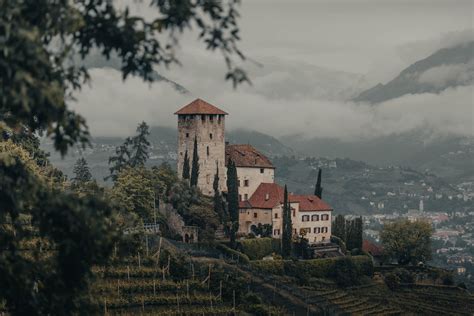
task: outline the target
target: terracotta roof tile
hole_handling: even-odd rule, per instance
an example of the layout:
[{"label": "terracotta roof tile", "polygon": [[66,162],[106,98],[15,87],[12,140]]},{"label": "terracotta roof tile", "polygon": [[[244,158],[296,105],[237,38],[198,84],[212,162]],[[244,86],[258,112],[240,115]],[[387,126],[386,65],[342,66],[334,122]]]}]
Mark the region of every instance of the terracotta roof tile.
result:
[{"label": "terracotta roof tile", "polygon": [[332,211],[332,208],[325,202],[318,197],[314,195],[291,195],[290,201],[291,200],[292,201],[299,202],[299,210],[302,211]]},{"label": "terracotta roof tile", "polygon": [[362,250],[372,255],[373,256],[382,256],[383,254],[383,250],[382,246],[376,244],[368,240],[363,240]]},{"label": "terracotta roof tile", "polygon": [[228,113],[207,102],[203,100],[198,98],[193,101],[176,112],[173,114],[180,115],[200,114],[223,115],[227,115]]},{"label": "terracotta roof tile", "polygon": [[[275,183],[261,183],[247,202],[250,204],[251,208],[271,209],[280,204],[283,203],[284,197],[284,188]],[[332,211],[332,208],[325,202],[314,195],[299,195],[289,194],[289,199],[291,203],[299,203],[299,211]]]},{"label": "terracotta roof tile", "polygon": [[255,149],[252,145],[243,145],[226,145],[225,151],[226,153],[226,164],[230,158],[234,162],[237,167],[245,167],[268,168],[274,168],[270,160],[264,155]]}]

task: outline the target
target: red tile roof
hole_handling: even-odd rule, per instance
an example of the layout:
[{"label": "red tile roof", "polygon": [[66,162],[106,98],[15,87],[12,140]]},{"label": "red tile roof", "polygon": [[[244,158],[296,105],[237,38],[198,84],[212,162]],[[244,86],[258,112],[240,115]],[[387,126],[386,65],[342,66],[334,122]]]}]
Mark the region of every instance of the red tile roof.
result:
[{"label": "red tile roof", "polygon": [[283,202],[284,196],[284,188],[275,183],[261,183],[253,194],[248,201],[252,208],[271,209],[279,204]]},{"label": "red tile roof", "polygon": [[245,167],[268,168],[274,168],[270,160],[264,155],[255,149],[252,145],[243,145],[226,145],[225,151],[226,155],[226,164],[230,158],[234,162],[237,167]]},{"label": "red tile roof", "polygon": [[293,202],[299,202],[299,210],[302,211],[332,211],[332,208],[325,202],[318,197],[314,195],[291,195],[290,197],[290,201]]},{"label": "red tile roof", "polygon": [[[271,209],[278,205],[283,203],[284,197],[284,188],[275,183],[261,183],[247,202],[250,204],[250,208]],[[299,203],[299,211],[332,211],[332,208],[325,202],[313,195],[297,195],[289,194],[289,199],[291,203]]]},{"label": "red tile roof", "polygon": [[182,108],[173,114],[180,115],[202,114],[221,115],[227,115],[228,113],[207,102],[202,100],[198,98]]},{"label": "red tile roof", "polygon": [[380,246],[368,240],[363,240],[363,244],[362,247],[363,251],[364,251],[372,255],[373,256],[379,256],[383,255],[383,248]]}]

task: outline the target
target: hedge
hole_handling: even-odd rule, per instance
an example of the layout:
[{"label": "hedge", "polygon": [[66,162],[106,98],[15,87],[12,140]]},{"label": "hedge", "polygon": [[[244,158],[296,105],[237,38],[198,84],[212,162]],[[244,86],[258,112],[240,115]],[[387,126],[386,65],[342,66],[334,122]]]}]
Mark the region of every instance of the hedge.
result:
[{"label": "hedge", "polygon": [[256,270],[262,273],[267,273],[279,275],[284,275],[307,279],[312,278],[329,278],[334,270],[335,268],[336,261],[346,258],[350,258],[353,262],[357,269],[359,274],[362,275],[373,276],[373,265],[371,259],[366,256],[349,256],[347,257],[343,257],[322,259],[302,260],[293,261],[291,260],[260,260],[251,262],[251,266]]},{"label": "hedge", "polygon": [[239,243],[243,253],[247,255],[251,260],[259,260],[266,256],[270,255],[275,252],[276,253],[280,253],[280,240],[271,238],[256,238],[252,239],[241,240]]},{"label": "hedge", "polygon": [[232,249],[225,245],[220,243],[219,243],[217,244],[216,245],[216,249],[217,249],[224,253],[225,255],[230,256],[236,259],[238,258],[238,261],[241,263],[248,264],[250,261],[249,257],[247,255],[233,249]]}]

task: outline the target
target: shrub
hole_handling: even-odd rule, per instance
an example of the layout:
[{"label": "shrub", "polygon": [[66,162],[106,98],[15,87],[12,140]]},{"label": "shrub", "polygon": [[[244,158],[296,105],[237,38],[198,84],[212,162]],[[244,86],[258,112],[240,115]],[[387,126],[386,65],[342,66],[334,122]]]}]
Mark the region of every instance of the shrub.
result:
[{"label": "shrub", "polygon": [[443,285],[451,286],[454,285],[454,278],[452,273],[448,272],[445,272],[441,274],[440,278]]},{"label": "shrub", "polygon": [[266,256],[270,255],[274,252],[273,247],[272,238],[256,238],[252,239],[248,239],[240,241],[240,245],[243,253],[247,255],[251,260],[257,260],[261,259]]},{"label": "shrub", "polygon": [[250,263],[250,260],[248,256],[240,252],[230,248],[223,244],[219,243],[216,245],[216,249],[220,250],[223,253],[228,256],[230,256],[236,259],[241,263],[247,264]]},{"label": "shrub", "polygon": [[251,264],[252,268],[259,272],[269,274],[280,275],[284,275],[285,273],[284,261],[282,260],[259,260],[257,261],[252,261]]},{"label": "shrub", "polygon": [[401,283],[414,283],[414,277],[412,273],[406,269],[402,268],[398,268],[393,271],[394,275],[395,273],[399,278]]},{"label": "shrub", "polygon": [[349,257],[343,257],[343,258],[335,261],[333,267],[331,270],[329,275],[334,279],[339,286],[350,286],[359,284],[360,274],[360,269],[356,265],[353,260]]},{"label": "shrub", "polygon": [[387,273],[384,278],[385,283],[392,291],[400,286],[400,279],[395,273],[391,272],[389,273]]}]

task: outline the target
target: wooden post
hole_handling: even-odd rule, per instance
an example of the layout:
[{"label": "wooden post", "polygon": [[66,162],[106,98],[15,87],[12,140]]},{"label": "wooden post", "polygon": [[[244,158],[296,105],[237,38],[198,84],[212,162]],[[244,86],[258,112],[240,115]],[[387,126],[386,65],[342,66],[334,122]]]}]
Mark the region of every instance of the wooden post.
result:
[{"label": "wooden post", "polygon": [[153,294],[155,297],[156,293],[156,281],[157,280],[153,279]]},{"label": "wooden post", "polygon": [[180,308],[179,301],[179,297],[177,292],[176,297],[177,301],[177,305],[178,315],[179,313]]},{"label": "wooden post", "polygon": [[138,252],[138,267],[141,268],[140,252]]},{"label": "wooden post", "polygon": [[145,234],[146,242],[146,255],[148,258],[149,254],[149,249],[148,240],[148,236],[149,235]]},{"label": "wooden post", "polygon": [[222,299],[222,279],[220,282],[219,297],[221,301]]},{"label": "wooden post", "polygon": [[130,268],[127,264],[127,277],[129,281],[130,279]]},{"label": "wooden post", "polygon": [[235,298],[235,290],[233,290],[233,312],[235,316],[235,303],[236,305]]}]

